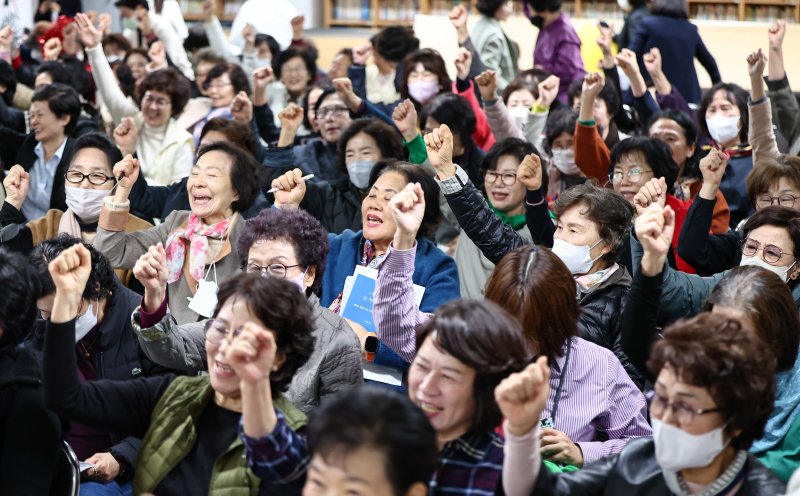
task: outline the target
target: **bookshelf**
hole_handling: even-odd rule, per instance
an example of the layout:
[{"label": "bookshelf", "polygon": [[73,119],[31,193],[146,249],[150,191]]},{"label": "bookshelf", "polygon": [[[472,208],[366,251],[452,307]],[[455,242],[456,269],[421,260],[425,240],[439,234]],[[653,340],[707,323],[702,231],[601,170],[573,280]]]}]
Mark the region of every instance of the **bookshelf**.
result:
[{"label": "bookshelf", "polygon": [[[221,22],[230,22],[233,20],[244,0],[217,0],[217,16]],[[186,21],[203,21],[201,5],[203,0],[178,0],[182,12]]]},{"label": "bookshelf", "polygon": [[[415,14],[434,15],[447,15],[452,7],[460,3],[471,6],[474,2],[457,0],[323,0],[324,14],[323,23],[325,27],[343,26],[354,27],[382,27],[390,25],[412,25]],[[690,19],[707,20],[772,22],[777,19],[783,19],[789,22],[800,23],[800,0],[688,0]],[[622,20],[623,14],[614,0],[565,0],[562,9],[573,17],[582,18],[613,20]],[[523,11],[521,0],[515,0],[515,14],[521,15]],[[181,2],[192,2],[198,0],[181,0]],[[474,6],[470,10],[475,13]]]}]

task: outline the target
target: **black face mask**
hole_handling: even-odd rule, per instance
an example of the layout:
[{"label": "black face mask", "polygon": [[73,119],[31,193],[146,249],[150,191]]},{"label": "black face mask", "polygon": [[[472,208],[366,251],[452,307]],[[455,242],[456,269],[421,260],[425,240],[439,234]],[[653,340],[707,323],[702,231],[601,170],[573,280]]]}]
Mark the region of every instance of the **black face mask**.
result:
[{"label": "black face mask", "polygon": [[544,21],[544,17],[539,15],[535,15],[530,18],[530,22],[536,27],[540,29],[543,27]]}]

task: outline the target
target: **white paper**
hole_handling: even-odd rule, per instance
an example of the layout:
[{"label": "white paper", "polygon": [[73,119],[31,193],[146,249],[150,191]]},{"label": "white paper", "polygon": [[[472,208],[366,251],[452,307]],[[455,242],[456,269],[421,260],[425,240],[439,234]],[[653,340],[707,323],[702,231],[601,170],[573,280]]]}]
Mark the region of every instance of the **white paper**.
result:
[{"label": "white paper", "polygon": [[88,463],[83,461],[79,461],[79,471],[82,472],[86,471],[90,468],[94,468],[94,464]]},{"label": "white paper", "polygon": [[402,386],[402,371],[386,367],[365,361],[363,363],[363,375],[365,380],[370,380],[396,386]]}]

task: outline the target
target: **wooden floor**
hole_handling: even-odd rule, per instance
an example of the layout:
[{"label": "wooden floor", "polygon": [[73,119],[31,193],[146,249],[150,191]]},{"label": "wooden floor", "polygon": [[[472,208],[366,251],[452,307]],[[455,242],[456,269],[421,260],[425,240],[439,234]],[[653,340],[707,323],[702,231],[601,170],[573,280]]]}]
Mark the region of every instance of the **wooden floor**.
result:
[{"label": "wooden floor", "polygon": [[[767,23],[742,22],[695,21],[706,44],[715,57],[724,81],[733,82],[749,88],[746,57],[751,51],[768,48]],[[437,49],[447,61],[452,61],[457,51],[455,30],[445,16],[418,16],[415,22],[415,31],[423,46]],[[309,36],[314,39],[320,52],[320,67],[328,68],[336,52],[342,48],[355,47],[366,43],[375,30],[344,28],[333,28],[325,30],[310,31]],[[521,51],[519,67],[523,70],[532,66],[532,53],[537,31],[526,18],[514,17],[506,22],[504,28],[508,36],[519,44]],[[784,44],[786,71],[796,91],[800,91],[800,24],[789,24]],[[597,48],[590,42],[596,37],[595,20],[573,19],[573,23],[584,40],[584,48],[591,52]],[[696,63],[701,86],[708,87],[710,82],[704,70]],[[454,69],[451,62],[450,69],[453,75]]]}]

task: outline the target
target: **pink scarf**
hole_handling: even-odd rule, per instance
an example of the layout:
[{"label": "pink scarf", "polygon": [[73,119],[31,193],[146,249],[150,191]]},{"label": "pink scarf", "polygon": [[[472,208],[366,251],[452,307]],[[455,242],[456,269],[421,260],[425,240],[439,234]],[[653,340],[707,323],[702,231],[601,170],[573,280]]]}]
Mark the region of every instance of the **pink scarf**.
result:
[{"label": "pink scarf", "polygon": [[214,260],[209,254],[209,247],[208,238],[217,239],[222,239],[226,234],[233,219],[226,219],[213,225],[204,225],[198,216],[193,213],[189,217],[187,227],[173,232],[167,240],[165,248],[169,273],[168,283],[174,283],[180,278],[185,259],[185,241],[189,240],[189,272],[197,282],[205,278],[205,265]]}]

